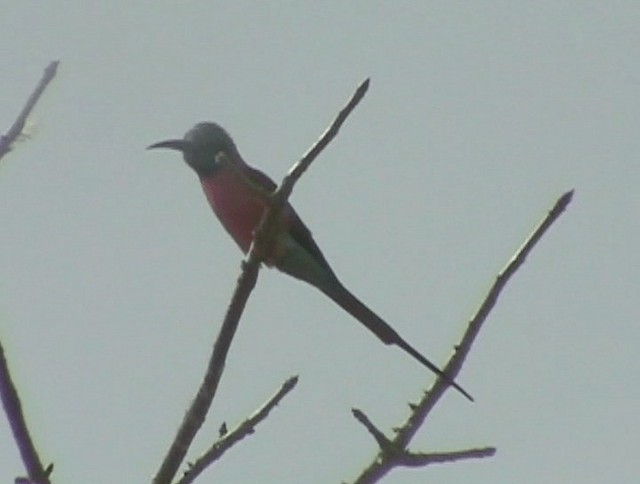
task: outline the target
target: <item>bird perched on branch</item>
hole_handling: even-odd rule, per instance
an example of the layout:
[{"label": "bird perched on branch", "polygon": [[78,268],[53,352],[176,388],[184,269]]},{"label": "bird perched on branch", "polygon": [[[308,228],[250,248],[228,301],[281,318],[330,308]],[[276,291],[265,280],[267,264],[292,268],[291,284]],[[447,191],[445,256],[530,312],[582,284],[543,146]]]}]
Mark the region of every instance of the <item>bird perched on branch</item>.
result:
[{"label": "bird perched on branch", "polygon": [[[247,164],[241,156],[233,140],[224,129],[214,122],[197,123],[182,139],[172,139],[152,144],[148,149],[165,148],[180,151],[185,161],[197,174],[209,203],[219,220],[245,254],[249,251],[256,231],[269,205],[269,196],[276,190],[276,185],[268,176]],[[446,374],[409,344],[388,324],[357,298],[340,282],[307,228],[291,205],[287,203],[284,208],[272,252],[262,257],[266,264],[316,287],[354,317],[386,344],[398,346],[426,367],[444,379],[472,402],[472,397]]]}]

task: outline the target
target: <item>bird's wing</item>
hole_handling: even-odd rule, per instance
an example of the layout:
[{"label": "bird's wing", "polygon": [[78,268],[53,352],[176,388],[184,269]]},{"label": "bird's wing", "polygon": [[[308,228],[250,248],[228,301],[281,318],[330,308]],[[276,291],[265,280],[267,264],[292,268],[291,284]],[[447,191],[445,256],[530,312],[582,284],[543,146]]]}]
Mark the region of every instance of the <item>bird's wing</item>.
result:
[{"label": "bird's wing", "polygon": [[307,227],[292,207],[289,206],[291,213],[291,221],[289,229],[291,237],[315,258],[317,262],[321,264],[326,270],[333,274],[333,271],[313,238],[311,231]]},{"label": "bird's wing", "polygon": [[257,185],[261,189],[267,192],[271,193],[276,190],[277,186],[273,180],[267,175],[258,170],[251,167],[245,164],[240,170],[248,179],[251,182]]},{"label": "bird's wing", "polygon": [[[291,237],[314,257],[323,266],[333,274],[333,271],[314,239],[311,232],[290,204],[287,204],[285,211],[285,218],[289,218],[289,229]],[[271,193],[278,187],[271,178],[262,172],[247,165],[246,168],[246,174],[249,179],[258,185],[263,189]]]}]

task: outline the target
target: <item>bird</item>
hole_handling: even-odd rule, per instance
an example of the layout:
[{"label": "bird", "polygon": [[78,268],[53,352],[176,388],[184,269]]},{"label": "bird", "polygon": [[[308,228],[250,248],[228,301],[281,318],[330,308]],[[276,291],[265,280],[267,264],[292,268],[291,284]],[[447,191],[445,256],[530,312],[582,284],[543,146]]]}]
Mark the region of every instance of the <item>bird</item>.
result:
[{"label": "bird", "polygon": [[[180,139],[171,139],[151,144],[148,149],[169,149],[181,152],[184,160],[195,172],[198,177],[211,208],[225,229],[245,254],[249,251],[257,229],[269,204],[269,197],[278,187],[269,176],[246,163],[232,138],[222,126],[212,122],[199,122]],[[284,206],[272,251],[263,258],[266,265],[275,267],[282,272],[317,288],[372,332],[386,345],[396,345],[435,374],[441,377],[469,400],[473,402],[473,397],[449,376],[401,337],[399,333],[348,290],[338,278],[315,241],[310,231],[292,206],[288,203]]]}]

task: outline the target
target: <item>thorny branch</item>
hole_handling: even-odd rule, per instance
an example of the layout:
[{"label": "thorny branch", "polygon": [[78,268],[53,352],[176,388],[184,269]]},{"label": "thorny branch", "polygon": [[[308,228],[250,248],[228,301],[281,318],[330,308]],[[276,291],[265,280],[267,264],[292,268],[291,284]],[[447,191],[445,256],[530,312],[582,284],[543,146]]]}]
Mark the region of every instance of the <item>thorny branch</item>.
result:
[{"label": "thorny branch", "polygon": [[[353,483],[357,484],[366,484],[376,482],[396,466],[417,466],[468,458],[488,457],[495,453],[495,448],[490,447],[439,454],[414,454],[407,450],[408,445],[427,417],[448,387],[448,383],[439,377],[419,402],[411,405],[411,413],[403,425],[395,430],[395,437],[389,438],[374,425],[361,410],[354,411],[354,415],[374,437],[380,448],[378,455]],[[480,330],[509,280],[523,264],[527,257],[546,232],[566,209],[571,201],[574,193],[572,190],[563,194],[544,218],[499,274],[476,313],[471,319],[460,343],[443,370],[452,378],[456,378]]]}]

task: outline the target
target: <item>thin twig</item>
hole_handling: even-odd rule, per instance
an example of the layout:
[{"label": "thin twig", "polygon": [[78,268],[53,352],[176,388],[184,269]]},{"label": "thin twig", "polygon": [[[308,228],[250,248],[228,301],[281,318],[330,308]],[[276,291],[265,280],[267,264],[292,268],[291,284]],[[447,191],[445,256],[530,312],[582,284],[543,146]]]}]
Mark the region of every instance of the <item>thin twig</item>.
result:
[{"label": "thin twig", "polygon": [[496,454],[496,447],[483,447],[481,448],[469,449],[458,451],[430,453],[404,453],[398,460],[399,465],[407,467],[425,467],[428,465],[454,462],[460,460],[487,458]]},{"label": "thin twig", "polygon": [[392,442],[386,437],[386,435],[375,426],[364,412],[356,408],[353,408],[352,411],[353,416],[365,427],[376,441],[381,449],[385,451],[393,446]]},{"label": "thin twig", "polygon": [[44,90],[54,77],[56,73],[59,61],[52,61],[45,69],[41,79],[25,104],[22,110],[9,130],[2,136],[0,136],[0,159],[11,150],[12,145],[17,139],[22,132],[27,118],[42,94]]},{"label": "thin twig", "polygon": [[307,168],[335,136],[345,120],[365,94],[369,83],[368,78],[357,90],[347,105],[338,115],[331,125],[304,156],[289,172],[273,195],[273,199],[260,224],[247,258],[242,265],[242,270],[212,353],[205,376],[196,396],[186,414],[170,448],[153,480],[153,484],[169,484],[175,476],[180,465],[197,432],[204,421],[218,387],[228,352],[242,313],[249,297],[256,283],[262,259],[262,254],[268,254],[271,245],[275,238],[278,222],[283,208],[296,182]]},{"label": "thin twig", "polygon": [[[480,307],[470,321],[461,342],[447,364],[444,370],[452,379],[456,378],[469,352],[474,341],[506,284],[522,265],[531,251],[551,226],[565,210],[573,198],[573,189],[562,195],[538,226],[527,239],[499,274]],[[420,402],[411,405],[411,413],[403,425],[397,429],[396,436],[390,442],[393,449],[406,449],[409,443],[424,422],[426,418],[449,386],[440,376],[433,385],[424,395]],[[387,453],[382,447],[378,455],[353,483],[358,484],[366,484],[377,482],[394,467],[400,465],[408,465],[407,462],[417,462],[416,454],[412,454],[406,451],[394,454]],[[490,451],[491,447],[487,447],[484,454],[473,457],[482,457],[493,455]],[[425,462],[430,463],[434,460],[432,456],[431,460],[425,458]],[[438,454],[423,454],[433,456]]]},{"label": "thin twig", "polygon": [[281,195],[285,200],[289,197],[294,185],[315,159],[335,137],[338,133],[341,127],[351,113],[367,93],[370,83],[370,79],[368,78],[361,83],[348,103],[340,112],[331,124],[309,150],[303,155],[302,159],[291,168],[282,183],[278,191],[283,193]]},{"label": "thin twig", "polygon": [[295,376],[286,381],[276,393],[253,414],[235,428],[220,439],[216,443],[191,465],[177,484],[191,484],[204,470],[221,457],[229,449],[235,444],[247,436],[253,433],[256,425],[265,419],[271,411],[296,385],[299,377]]}]

